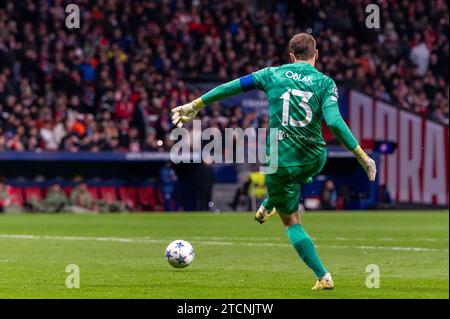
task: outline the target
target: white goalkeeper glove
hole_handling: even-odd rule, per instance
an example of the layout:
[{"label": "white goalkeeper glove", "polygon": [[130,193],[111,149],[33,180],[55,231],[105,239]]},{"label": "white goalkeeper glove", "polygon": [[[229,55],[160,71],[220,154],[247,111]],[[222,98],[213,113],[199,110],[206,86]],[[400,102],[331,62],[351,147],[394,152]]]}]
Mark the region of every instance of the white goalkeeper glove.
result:
[{"label": "white goalkeeper glove", "polygon": [[193,120],[197,114],[199,110],[201,110],[205,105],[200,97],[192,102],[176,107],[171,110],[172,114],[171,119],[173,125],[179,128],[181,128],[185,122],[189,122]]},{"label": "white goalkeeper glove", "polygon": [[351,152],[354,154],[358,161],[365,171],[368,177],[369,181],[373,182],[375,180],[376,176],[376,171],[377,173],[375,161],[368,156],[362,149],[359,145]]}]

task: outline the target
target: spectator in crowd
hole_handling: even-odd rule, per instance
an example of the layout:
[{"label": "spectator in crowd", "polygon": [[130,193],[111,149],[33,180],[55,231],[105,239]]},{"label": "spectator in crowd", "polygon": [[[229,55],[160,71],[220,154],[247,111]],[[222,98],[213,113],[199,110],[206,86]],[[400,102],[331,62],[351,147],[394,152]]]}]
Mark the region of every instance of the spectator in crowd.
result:
[{"label": "spectator in crowd", "polygon": [[66,211],[68,209],[69,201],[64,191],[59,184],[53,184],[48,190],[46,196],[41,203],[41,211],[53,213],[62,212]]},{"label": "spectator in crowd", "polygon": [[267,195],[266,179],[264,174],[259,171],[258,165],[253,165],[250,173],[248,178],[250,182],[249,186],[250,206],[250,210],[255,211],[260,206]]},{"label": "spectator in crowd", "polygon": [[253,165],[251,171],[245,180],[242,186],[238,187],[235,193],[233,201],[230,205],[235,212],[243,195],[246,199],[247,205],[247,210],[252,210],[259,206],[267,195],[265,176],[258,169],[257,165]]},{"label": "spectator in crowd", "polygon": [[210,210],[210,205],[212,202],[212,192],[215,179],[214,170],[210,162],[211,159],[207,159],[197,166],[193,174],[193,182],[195,201],[195,210],[204,211]]},{"label": "spectator in crowd", "polygon": [[[233,198],[233,200],[230,204],[231,207],[233,211],[236,211],[238,206],[239,206],[241,199],[241,198],[243,195],[246,199],[247,203],[251,202],[248,199],[248,193],[250,182],[251,181],[247,178],[243,184],[236,189],[235,194]],[[248,204],[248,209],[250,209],[250,204]]]},{"label": "spectator in crowd", "polygon": [[24,207],[28,210],[34,212],[48,212],[52,213],[65,211],[69,203],[67,197],[65,193],[59,184],[54,184],[50,187],[49,187],[45,198],[42,200],[33,196],[31,198],[27,198]]},{"label": "spectator in crowd", "polygon": [[176,185],[178,178],[175,171],[172,167],[172,163],[168,160],[160,170],[159,175],[159,181],[160,187],[164,200],[164,207],[165,211],[172,211],[176,210],[174,198],[174,194]]},{"label": "spectator in crowd", "polygon": [[425,75],[428,70],[430,56],[430,52],[427,46],[424,42],[420,42],[420,43],[416,45],[411,49],[410,54],[410,59],[414,66],[417,66],[417,75],[421,77]]},{"label": "spectator in crowd", "polygon": [[337,206],[337,191],[335,187],[334,182],[331,180],[327,180],[325,183],[321,193],[321,203],[322,209],[327,210],[336,210]]},{"label": "spectator in crowd", "polygon": [[87,184],[85,182],[81,182],[70,192],[70,205],[69,210],[76,213],[94,212],[99,211],[99,207],[96,204],[90,192],[89,192]]},{"label": "spectator in crowd", "polygon": [[68,207],[69,211],[77,213],[102,212],[126,212],[131,209],[124,203],[118,200],[112,202],[108,202],[102,199],[94,199],[90,191],[89,191],[87,183],[81,180],[78,185],[71,191],[69,200],[70,206]]}]

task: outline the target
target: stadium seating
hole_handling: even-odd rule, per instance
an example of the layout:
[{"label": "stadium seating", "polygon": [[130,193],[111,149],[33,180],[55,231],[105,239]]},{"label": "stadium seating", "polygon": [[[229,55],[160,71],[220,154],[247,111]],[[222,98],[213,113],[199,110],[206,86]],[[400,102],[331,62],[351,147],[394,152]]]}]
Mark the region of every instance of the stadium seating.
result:
[{"label": "stadium seating", "polygon": [[96,187],[88,187],[88,191],[89,191],[91,195],[93,200],[95,200],[99,199],[99,189]]},{"label": "stadium seating", "polygon": [[[119,185],[115,186],[89,185],[88,190],[92,196],[92,200],[103,200],[105,203],[110,204],[121,201],[130,209],[133,211],[164,211],[164,198],[159,188],[153,185],[133,186],[123,186]],[[13,204],[22,207],[26,206],[25,203],[32,200],[39,202],[43,200],[46,196],[48,191],[49,186],[27,186],[11,186],[11,197]],[[70,194],[75,187],[71,185],[68,185],[61,187],[69,198]]]},{"label": "stadium seating", "polygon": [[156,205],[154,192],[154,188],[149,186],[145,186],[147,187],[142,187],[138,188],[137,192],[139,201],[142,206],[146,209],[153,210]]},{"label": "stadium seating", "polygon": [[100,194],[100,198],[106,202],[107,204],[111,204],[117,201],[118,199],[116,189],[115,187],[111,187],[107,186],[109,187],[100,187],[99,190]]},{"label": "stadium seating", "polygon": [[63,189],[67,196],[70,196],[70,194],[72,191],[74,187],[72,186],[64,186]]},{"label": "stadium seating", "polygon": [[138,200],[136,190],[136,188],[132,187],[119,187],[118,190],[121,201],[126,204],[126,206],[132,210],[136,210],[138,206]]},{"label": "stadium seating", "polygon": [[162,205],[163,203],[163,197],[160,190],[155,188],[156,187],[148,186],[138,187],[137,192],[138,200],[143,210],[154,211],[162,211],[163,209]]},{"label": "stadium seating", "polygon": [[11,192],[11,197],[12,203],[21,207],[24,205],[24,197],[22,188],[12,187]]},{"label": "stadium seating", "polygon": [[39,202],[40,201],[42,200],[42,189],[38,187],[26,187],[24,188],[25,200],[28,201],[35,200]]}]

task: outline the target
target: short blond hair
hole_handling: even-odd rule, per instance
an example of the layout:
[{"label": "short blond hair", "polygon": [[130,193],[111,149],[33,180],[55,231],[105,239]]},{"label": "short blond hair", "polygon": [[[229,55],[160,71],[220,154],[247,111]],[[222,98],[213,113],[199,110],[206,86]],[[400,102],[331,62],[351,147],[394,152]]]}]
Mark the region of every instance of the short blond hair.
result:
[{"label": "short blond hair", "polygon": [[313,36],[307,33],[298,33],[293,36],[289,42],[288,48],[290,52],[294,55],[296,59],[301,60],[309,60],[313,58],[315,54],[316,50],[316,42]]}]

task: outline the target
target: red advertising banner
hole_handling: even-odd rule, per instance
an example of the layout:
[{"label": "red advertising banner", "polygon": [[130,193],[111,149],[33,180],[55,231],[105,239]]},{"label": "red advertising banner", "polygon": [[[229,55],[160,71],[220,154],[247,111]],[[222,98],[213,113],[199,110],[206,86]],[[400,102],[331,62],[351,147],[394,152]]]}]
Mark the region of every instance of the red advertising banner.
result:
[{"label": "red advertising banner", "polygon": [[374,99],[356,91],[349,91],[349,113],[348,122],[353,133],[363,146],[376,140],[386,140],[399,144],[393,154],[381,155],[381,164],[379,170],[379,185],[385,184],[392,195],[397,201],[407,203],[429,204],[448,205],[449,201],[448,195],[449,161],[448,153],[449,149],[448,141],[449,135],[448,127],[430,120],[424,119],[420,116]]}]

